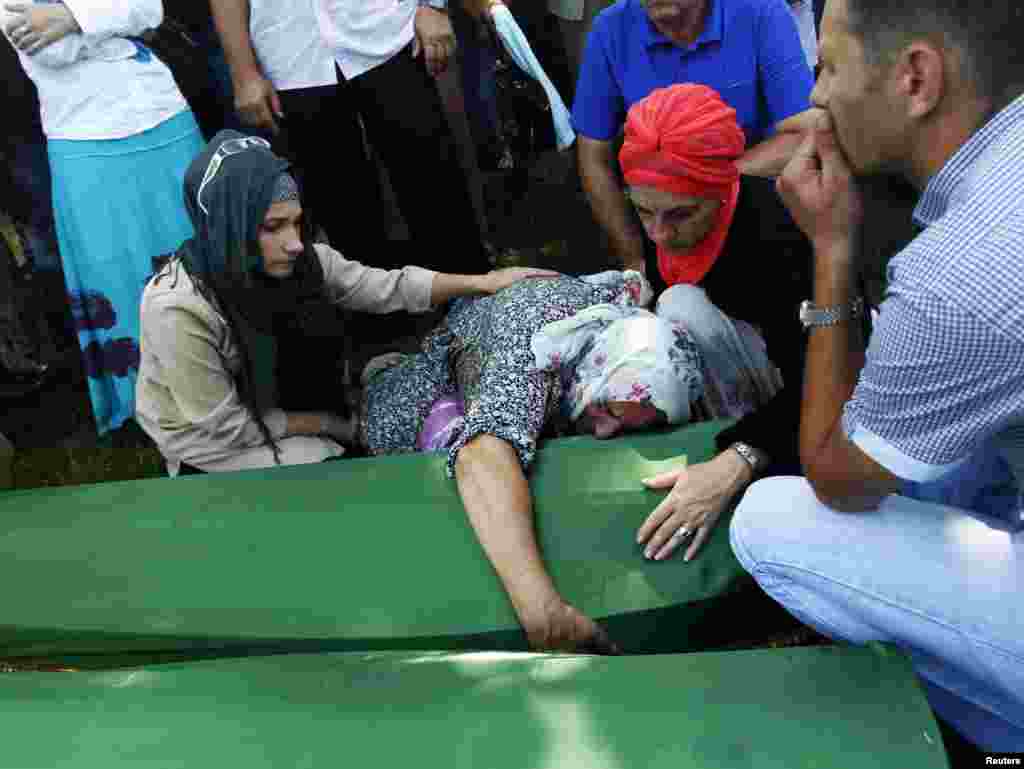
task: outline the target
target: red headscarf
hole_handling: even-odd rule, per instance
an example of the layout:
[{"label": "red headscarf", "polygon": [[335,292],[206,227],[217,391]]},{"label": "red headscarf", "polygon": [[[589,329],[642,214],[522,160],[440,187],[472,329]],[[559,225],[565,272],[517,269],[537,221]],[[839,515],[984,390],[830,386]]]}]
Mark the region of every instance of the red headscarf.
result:
[{"label": "red headscarf", "polygon": [[653,187],[676,194],[718,199],[722,202],[717,221],[705,238],[687,252],[673,252],[658,246],[659,271],[670,286],[679,283],[696,284],[705,276],[720,254],[735,212],[741,178],[735,162],[744,150],[745,137],[735,118],[736,111],[724,103],[716,91],[706,86],[693,84],[678,84],[655,90],[630,108],[625,126],[625,138],[619,157],[626,184]]}]

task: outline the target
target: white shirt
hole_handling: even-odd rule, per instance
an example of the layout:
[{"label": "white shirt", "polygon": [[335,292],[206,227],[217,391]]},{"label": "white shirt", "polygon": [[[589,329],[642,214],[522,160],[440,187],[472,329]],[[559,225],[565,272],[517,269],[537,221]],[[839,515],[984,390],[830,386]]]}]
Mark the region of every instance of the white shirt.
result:
[{"label": "white shirt", "polygon": [[[127,38],[159,25],[164,17],[161,0],[64,0],[83,31],[79,34],[69,35],[29,57],[18,51],[21,65],[38,89],[43,131],[49,139],[92,140],[115,139],[135,135],[152,128],[188,108],[168,68],[145,46]],[[0,25],[5,25],[15,15],[0,6]]]},{"label": "white shirt", "polygon": [[250,38],[265,76],[280,90],[337,84],[336,65],[346,79],[352,79],[386,62],[413,41],[415,17],[419,4],[417,0],[250,0]]},{"label": "white shirt", "polygon": [[790,2],[790,8],[796,20],[801,43],[804,50],[806,59],[812,71],[818,62],[817,37],[814,19],[813,0],[796,0],[795,4]]},{"label": "white shirt", "polygon": [[337,84],[334,56],[324,41],[317,17],[316,6],[319,0],[250,0],[250,39],[263,73],[279,91]]}]

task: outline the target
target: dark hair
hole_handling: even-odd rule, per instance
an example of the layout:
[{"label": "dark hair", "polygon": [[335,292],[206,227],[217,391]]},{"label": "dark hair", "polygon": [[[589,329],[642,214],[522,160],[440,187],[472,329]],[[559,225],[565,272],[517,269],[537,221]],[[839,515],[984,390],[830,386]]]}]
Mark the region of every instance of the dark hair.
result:
[{"label": "dark hair", "polygon": [[977,96],[989,102],[992,112],[1001,109],[1024,91],[1024,7],[1017,0],[853,0],[846,0],[851,32],[862,40],[868,60],[881,65],[914,38],[927,37],[945,46],[958,48],[962,52],[966,80],[973,85]]}]

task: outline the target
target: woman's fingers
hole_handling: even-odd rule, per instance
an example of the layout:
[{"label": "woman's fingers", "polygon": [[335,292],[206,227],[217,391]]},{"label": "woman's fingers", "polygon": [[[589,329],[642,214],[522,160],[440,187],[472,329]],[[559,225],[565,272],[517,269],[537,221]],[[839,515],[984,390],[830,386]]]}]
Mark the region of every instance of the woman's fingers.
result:
[{"label": "woman's fingers", "polygon": [[652,541],[645,552],[645,556],[656,561],[661,561],[671,556],[680,545],[688,541],[694,535],[695,525],[681,520],[682,516],[674,516],[663,525],[656,536]]},{"label": "woman's fingers", "polygon": [[696,556],[710,535],[714,528],[714,522],[709,521],[699,527],[684,555],[684,561],[689,562]]},{"label": "woman's fingers", "polygon": [[673,514],[675,509],[674,503],[671,494],[660,502],[640,527],[637,533],[637,543],[643,545],[656,533],[664,521]]},{"label": "woman's fingers", "polygon": [[673,553],[676,548],[686,537],[682,532],[683,530],[681,526],[674,526],[674,531],[670,534],[659,539],[652,540],[649,546],[645,552],[645,557],[651,560],[660,561],[666,559]]},{"label": "woman's fingers", "polygon": [[656,560],[662,560],[672,554],[678,545],[687,540],[694,530],[696,524],[690,523],[682,512],[677,512],[665,519],[650,538],[644,550],[644,556],[649,559]]},{"label": "woman's fingers", "polygon": [[641,481],[647,488],[655,490],[669,488],[674,486],[685,471],[685,467],[672,470],[666,471],[651,477],[643,479]]}]

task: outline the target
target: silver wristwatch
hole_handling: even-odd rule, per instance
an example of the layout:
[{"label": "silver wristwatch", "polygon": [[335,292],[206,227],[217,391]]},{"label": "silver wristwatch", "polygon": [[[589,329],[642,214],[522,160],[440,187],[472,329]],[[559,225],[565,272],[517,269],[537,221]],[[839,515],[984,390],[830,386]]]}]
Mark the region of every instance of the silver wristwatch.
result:
[{"label": "silver wristwatch", "polygon": [[755,450],[747,444],[742,442],[735,442],[729,447],[738,453],[749,465],[755,476],[756,476],[761,464],[761,460]]},{"label": "silver wristwatch", "polygon": [[824,326],[833,326],[843,322],[859,318],[863,315],[864,306],[863,297],[857,297],[847,305],[837,305],[826,307],[817,307],[809,300],[803,301],[799,308],[799,319],[805,329]]}]

